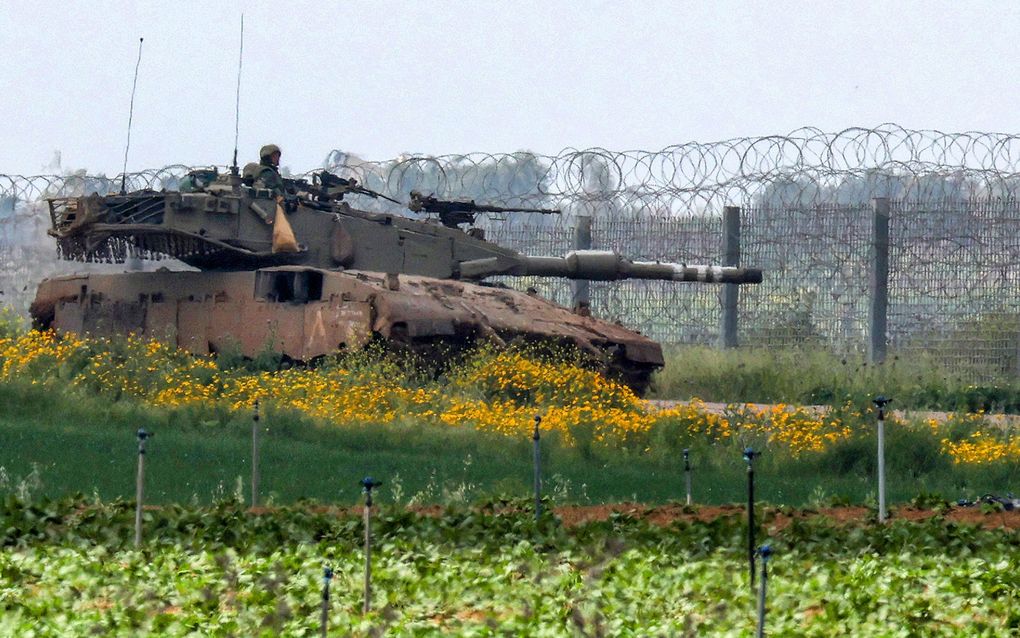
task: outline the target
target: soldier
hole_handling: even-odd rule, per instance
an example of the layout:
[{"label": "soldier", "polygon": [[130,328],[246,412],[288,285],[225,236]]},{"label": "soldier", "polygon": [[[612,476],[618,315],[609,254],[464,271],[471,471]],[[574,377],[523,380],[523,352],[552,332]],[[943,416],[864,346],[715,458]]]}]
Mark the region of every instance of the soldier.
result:
[{"label": "soldier", "polygon": [[274,195],[283,195],[285,190],[284,182],[279,172],[279,164],[282,153],[279,147],[274,144],[269,144],[262,147],[260,151],[260,162],[254,176],[254,183],[256,187],[271,190]]}]

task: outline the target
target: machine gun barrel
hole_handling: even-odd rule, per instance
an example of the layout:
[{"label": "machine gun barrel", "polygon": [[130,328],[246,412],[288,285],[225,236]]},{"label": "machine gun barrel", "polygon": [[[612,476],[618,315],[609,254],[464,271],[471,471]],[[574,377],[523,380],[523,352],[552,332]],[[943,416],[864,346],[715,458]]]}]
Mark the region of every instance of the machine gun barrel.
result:
[{"label": "machine gun barrel", "polygon": [[666,262],[644,261],[632,261],[612,251],[580,250],[570,252],[564,257],[540,256],[494,257],[460,262],[460,274],[462,278],[477,279],[499,275],[536,276],[602,281],[628,279],[643,279],[685,282],[742,284],[757,284],[762,282],[762,270],[753,268],[729,267],[705,265],[690,265]]},{"label": "machine gun barrel", "polygon": [[345,179],[324,170],[313,174],[313,182],[309,183],[305,180],[291,180],[292,185],[300,192],[304,192],[322,201],[341,201],[345,194],[360,194],[376,199],[382,199],[401,206],[404,204],[397,200],[363,186],[355,178]]},{"label": "machine gun barrel", "polygon": [[510,212],[521,212],[543,214],[559,214],[560,210],[554,209],[519,207],[506,207],[482,204],[478,204],[473,200],[440,200],[432,195],[423,195],[417,191],[411,191],[410,196],[409,209],[414,212],[437,213],[441,215],[445,214],[491,212],[497,213]]},{"label": "machine gun barrel", "polygon": [[513,212],[518,212],[542,214],[560,214],[559,209],[532,208],[524,207],[504,207],[480,204],[476,204],[473,202],[469,202],[470,208],[458,210],[469,210],[472,212],[492,212],[496,213]]}]

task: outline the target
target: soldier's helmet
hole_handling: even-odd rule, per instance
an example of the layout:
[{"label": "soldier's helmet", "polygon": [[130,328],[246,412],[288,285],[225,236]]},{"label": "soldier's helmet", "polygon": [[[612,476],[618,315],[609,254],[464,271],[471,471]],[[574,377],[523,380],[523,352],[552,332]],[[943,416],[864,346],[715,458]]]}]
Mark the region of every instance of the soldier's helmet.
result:
[{"label": "soldier's helmet", "polygon": [[259,171],[262,167],[259,163],[251,162],[244,166],[242,173],[242,182],[248,186],[252,186],[256,178]]},{"label": "soldier's helmet", "polygon": [[260,149],[260,159],[264,159],[270,157],[274,153],[282,153],[280,148],[274,144],[267,144]]}]

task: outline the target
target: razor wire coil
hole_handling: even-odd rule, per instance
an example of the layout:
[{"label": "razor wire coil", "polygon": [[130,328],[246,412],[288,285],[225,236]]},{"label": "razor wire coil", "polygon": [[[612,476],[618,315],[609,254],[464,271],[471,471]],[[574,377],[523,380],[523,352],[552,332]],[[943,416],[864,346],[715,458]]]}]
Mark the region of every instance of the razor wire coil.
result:
[{"label": "razor wire coil", "polygon": [[[813,341],[839,351],[861,352],[867,340],[872,198],[891,199],[889,343],[896,352],[937,353],[944,359],[997,374],[1014,373],[1020,364],[1020,244],[1016,230],[1020,225],[1020,135],[996,133],[913,130],[889,124],[830,133],[807,127],[782,135],[674,145],[658,151],[569,148],[555,155],[528,153],[404,156],[386,161],[366,161],[338,149],[327,154],[323,167],[403,202],[411,191],[504,206],[557,207],[563,215],[487,214],[477,220],[488,239],[530,254],[560,255],[573,248],[573,218],[591,216],[595,248],[617,250],[631,258],[721,264],[721,210],[726,205],[742,206],[742,264],[764,268],[765,284],[741,289],[741,341],[768,346],[794,346]],[[44,234],[49,221],[42,199],[118,191],[121,178],[78,173],[68,175],[0,176],[0,261],[5,267],[1,289],[28,291],[18,299],[23,307],[37,280],[61,269]],[[592,282],[592,311],[670,343],[712,343],[718,338],[720,289],[650,281]],[[125,175],[128,190],[174,190],[190,167],[177,165]],[[553,279],[527,282],[558,303],[570,304],[570,284]],[[361,198],[352,203],[361,208],[399,212],[386,202]]]}]

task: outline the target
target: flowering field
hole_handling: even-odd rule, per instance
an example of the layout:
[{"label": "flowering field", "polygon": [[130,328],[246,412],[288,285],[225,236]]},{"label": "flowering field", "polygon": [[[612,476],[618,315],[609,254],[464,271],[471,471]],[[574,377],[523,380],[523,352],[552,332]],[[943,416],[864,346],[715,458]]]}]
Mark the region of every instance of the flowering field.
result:
[{"label": "flowering field", "polygon": [[[531,432],[536,414],[542,417],[540,428],[559,437],[565,445],[585,449],[625,449],[637,452],[655,452],[655,446],[670,446],[673,453],[690,444],[754,446],[792,457],[823,452],[871,429],[875,417],[866,406],[842,405],[825,413],[781,404],[764,408],[734,404],[721,414],[708,410],[697,400],[662,410],[637,397],[628,387],[593,372],[568,356],[552,356],[522,349],[503,351],[480,350],[434,378],[410,363],[378,352],[353,353],[312,367],[288,367],[267,371],[227,357],[198,357],[156,341],[135,338],[87,339],[35,331],[10,331],[0,341],[0,382],[20,380],[66,392],[82,392],[164,408],[202,406],[228,412],[251,412],[255,402],[308,417],[328,427],[374,424],[381,426],[413,422],[443,428],[470,428],[523,439]],[[937,439],[941,452],[958,464],[986,464],[1020,459],[1020,436],[977,415],[953,415],[946,423],[933,420],[892,425]]]}]

